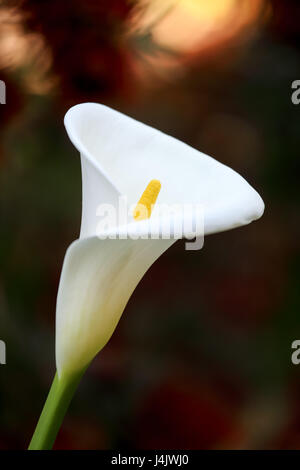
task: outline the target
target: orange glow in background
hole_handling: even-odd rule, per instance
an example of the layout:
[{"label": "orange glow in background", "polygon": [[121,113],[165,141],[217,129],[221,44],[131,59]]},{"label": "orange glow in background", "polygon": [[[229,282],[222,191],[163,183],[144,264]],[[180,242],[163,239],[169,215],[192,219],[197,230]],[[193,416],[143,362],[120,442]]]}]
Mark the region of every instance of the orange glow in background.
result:
[{"label": "orange glow in background", "polygon": [[162,2],[158,0],[144,1],[144,10],[134,19],[135,33],[141,34],[150,34],[153,42],[157,47],[154,54],[144,54],[144,58],[148,63],[143,71],[143,63],[141,68],[142,75],[145,81],[152,82],[151,76],[153,73],[169,79],[171,70],[176,73],[175,77],[181,77],[180,67],[184,70],[184,65],[193,62],[199,63],[203,59],[216,53],[231,45],[234,41],[243,40],[250,40],[255,37],[255,33],[259,28],[269,17],[271,11],[268,0],[166,0]]},{"label": "orange glow in background", "polygon": [[238,34],[243,32],[247,27],[252,25],[257,20],[262,7],[265,3],[264,0],[215,0],[208,2],[205,0],[178,0],[167,14],[152,30],[153,37],[156,42],[175,51],[183,52],[199,51],[205,47],[219,42],[223,39],[233,37]]},{"label": "orange glow in background", "polygon": [[[131,59],[136,63],[136,69],[142,79],[148,82],[149,64],[157,75],[163,75],[191,60],[199,60],[211,52],[215,52],[235,40],[243,36],[249,39],[261,22],[265,20],[270,12],[267,0],[163,0],[143,0],[137,3],[137,12],[128,28],[129,39],[149,34],[156,49],[154,54],[141,50],[140,55],[142,62],[135,58]],[[14,9],[2,8],[0,14],[0,66],[7,68],[19,68],[25,71],[23,80],[29,92],[40,94],[48,93],[57,83],[56,79],[51,73],[51,67],[52,59],[50,51],[39,34],[27,33],[23,30],[21,13]]]}]

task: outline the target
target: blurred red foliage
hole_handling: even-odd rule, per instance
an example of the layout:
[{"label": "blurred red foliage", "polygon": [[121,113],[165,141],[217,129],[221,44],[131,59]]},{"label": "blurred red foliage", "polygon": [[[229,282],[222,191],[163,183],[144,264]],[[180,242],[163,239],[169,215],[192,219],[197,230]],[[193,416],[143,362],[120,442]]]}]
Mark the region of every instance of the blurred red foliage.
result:
[{"label": "blurred red foliage", "polygon": [[299,27],[300,15],[300,4],[299,0],[271,0],[272,10],[272,17],[271,28],[274,33],[281,38],[292,42],[296,41],[299,45],[300,31]]},{"label": "blurred red foliage", "polygon": [[99,101],[129,93],[132,83],[132,76],[133,68],[129,45],[125,38],[126,26],[136,2],[129,0],[110,0],[110,2],[96,2],[92,0],[67,0],[63,2],[56,0],[50,2],[38,0],[24,0],[18,5],[24,15],[25,27],[29,30],[41,34],[52,53],[53,71],[59,78],[59,92],[64,103],[68,106],[79,102],[92,100]]},{"label": "blurred red foliage", "polygon": [[95,450],[93,449],[101,450],[107,448],[108,444],[108,439],[104,430],[99,424],[92,421],[81,418],[74,418],[70,419],[66,419],[59,433],[54,446],[54,450],[75,450],[79,449],[86,450]]},{"label": "blurred red foliage", "polygon": [[226,447],[231,448],[239,448],[244,436],[244,432],[237,423],[235,410],[222,398],[222,394],[204,385],[185,379],[179,380],[178,378],[169,380],[163,383],[150,394],[143,404],[138,415],[134,434],[135,438],[135,446],[146,449],[213,449]]}]

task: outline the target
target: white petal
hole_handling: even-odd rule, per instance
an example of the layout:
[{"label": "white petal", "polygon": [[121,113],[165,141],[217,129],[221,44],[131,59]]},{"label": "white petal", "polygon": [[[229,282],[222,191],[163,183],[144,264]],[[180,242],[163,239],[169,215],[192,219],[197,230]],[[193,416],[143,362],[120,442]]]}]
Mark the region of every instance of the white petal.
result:
[{"label": "white petal", "polygon": [[108,240],[100,240],[96,237],[73,242],[67,251],[64,262],[60,282],[57,301],[56,322],[56,357],[58,376],[71,374],[83,369],[105,345],[111,336],[128,301],[134,289],[146,271],[161,254],[172,244],[175,240]]},{"label": "white petal", "polygon": [[159,203],[176,204],[203,204],[204,216],[205,234],[227,230],[250,222],[260,217],[264,210],[264,203],[256,191],[235,171],[180,141],[105,106],[93,103],[85,103],[72,107],[65,116],[65,124],[69,137],[81,154],[83,170],[83,215],[81,236],[88,236],[95,233],[96,226],[95,207],[104,202],[115,204],[119,194],[127,195],[129,204],[135,204],[151,179],[160,179],[162,187],[159,197]]}]

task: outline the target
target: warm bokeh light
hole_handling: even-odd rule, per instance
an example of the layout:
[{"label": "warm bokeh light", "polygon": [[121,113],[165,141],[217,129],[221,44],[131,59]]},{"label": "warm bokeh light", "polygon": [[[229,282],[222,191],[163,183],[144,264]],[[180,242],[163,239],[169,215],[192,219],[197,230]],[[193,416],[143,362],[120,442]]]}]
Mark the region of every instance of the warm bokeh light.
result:
[{"label": "warm bokeh light", "polygon": [[23,78],[24,87],[31,93],[42,94],[48,93],[55,83],[54,77],[50,76],[49,72],[51,65],[51,55],[49,50],[46,46],[42,36],[37,33],[25,32],[23,25],[22,13],[15,9],[2,7],[0,11],[0,69],[17,69],[25,71]]},{"label": "warm bokeh light", "polygon": [[163,4],[157,0],[151,0],[140,23],[141,28],[151,29],[152,36],[155,42],[164,47],[176,52],[183,53],[199,51],[225,40],[231,38],[244,31],[248,26],[253,25],[258,18],[263,8],[268,3],[264,0],[216,0],[208,2],[205,0],[185,0],[169,1]]},{"label": "warm bokeh light", "polygon": [[[132,56],[125,67],[130,65],[143,82],[152,81],[153,71],[156,75],[168,78],[172,69],[172,76],[180,76],[180,66],[186,61],[205,57],[206,53],[214,52],[232,41],[243,36],[250,38],[251,34],[260,23],[262,18],[267,18],[262,13],[268,11],[269,0],[214,0],[209,2],[205,0],[140,0],[136,5],[136,13],[126,19],[122,32],[124,36],[120,42],[129,37],[128,43],[135,45],[138,56],[143,59],[141,64],[137,56]],[[20,8],[1,7],[0,12],[0,69],[19,69],[23,75],[23,84],[30,93],[47,94],[59,81],[59,74],[54,71],[53,39],[48,43],[49,37],[38,28],[34,31],[27,30],[25,18],[30,17]],[[102,40],[100,36],[95,50],[85,49],[86,43],[82,42],[83,53],[86,61],[93,72],[113,61],[112,54],[101,56]],[[137,40],[142,37],[150,41],[150,48],[143,51],[143,45]],[[63,34],[57,30],[57,35]],[[92,60],[87,59],[91,56]]]}]

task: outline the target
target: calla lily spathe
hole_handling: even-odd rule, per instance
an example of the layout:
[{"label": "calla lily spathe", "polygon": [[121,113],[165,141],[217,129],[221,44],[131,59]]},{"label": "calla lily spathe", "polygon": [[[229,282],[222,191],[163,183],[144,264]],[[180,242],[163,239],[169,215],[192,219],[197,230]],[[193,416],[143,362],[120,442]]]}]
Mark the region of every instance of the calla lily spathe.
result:
[{"label": "calla lily spathe", "polygon": [[[126,195],[129,205],[136,203],[150,180],[158,179],[162,185],[158,200],[164,204],[202,204],[204,211],[204,235],[231,229],[246,224],[262,216],[265,207],[260,196],[239,174],[210,157],[167,135],[103,105],[92,103],[85,103],[72,107],[65,116],[65,126],[70,139],[81,155],[83,200],[80,238],[71,244],[66,253],[58,293],[56,319],[56,363],[59,377],[75,374],[86,367],[96,354],[109,340],[134,289],[147,270],[160,255],[174,243],[175,239],[101,239],[97,230],[97,208],[104,203],[117,207],[120,195]],[[130,223],[129,231],[139,228],[140,232],[150,230],[146,222]],[[124,227],[115,226],[110,229],[118,235]]]}]

